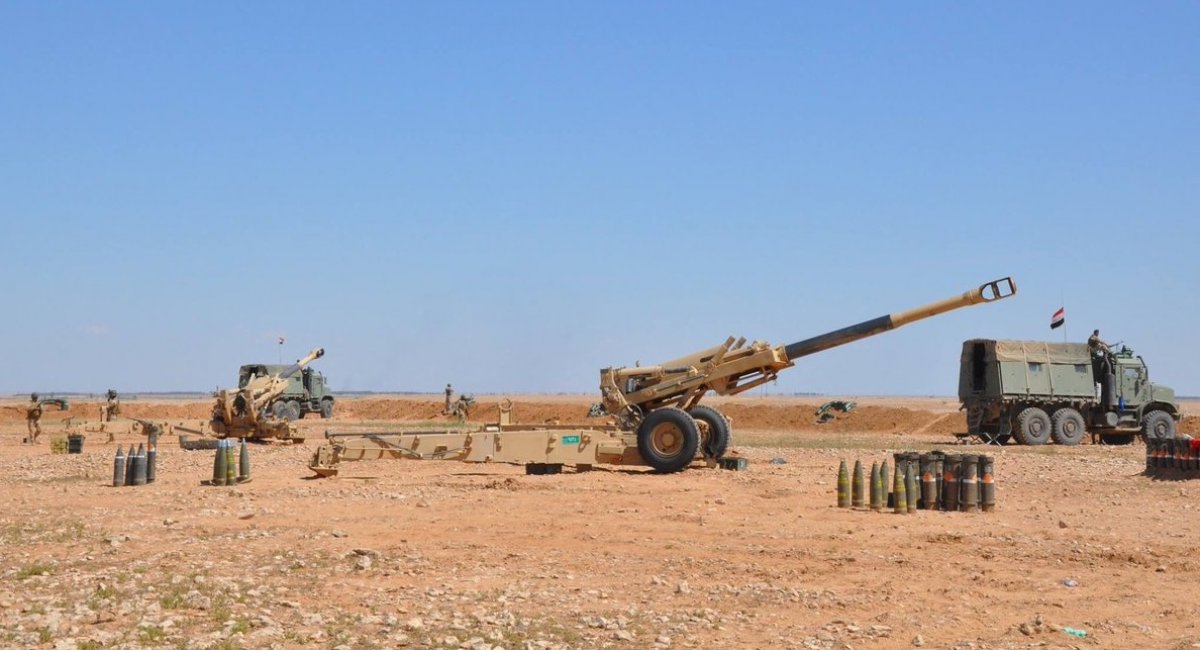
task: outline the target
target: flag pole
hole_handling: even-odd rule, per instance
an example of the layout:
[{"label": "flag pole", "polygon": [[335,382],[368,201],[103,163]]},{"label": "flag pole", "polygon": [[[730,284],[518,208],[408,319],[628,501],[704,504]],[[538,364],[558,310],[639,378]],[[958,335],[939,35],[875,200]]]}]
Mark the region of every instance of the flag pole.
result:
[{"label": "flag pole", "polygon": [[1065,290],[1060,289],[1060,306],[1064,311],[1063,334],[1064,339],[1064,343],[1068,343],[1067,330],[1065,323]]}]

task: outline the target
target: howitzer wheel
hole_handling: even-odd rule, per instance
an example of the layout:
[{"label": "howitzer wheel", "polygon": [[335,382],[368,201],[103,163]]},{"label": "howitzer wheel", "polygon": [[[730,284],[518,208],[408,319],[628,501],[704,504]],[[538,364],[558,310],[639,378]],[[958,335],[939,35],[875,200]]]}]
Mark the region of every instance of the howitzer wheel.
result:
[{"label": "howitzer wheel", "polygon": [[1147,441],[1156,440],[1165,440],[1174,438],[1176,431],[1176,424],[1172,416],[1164,410],[1151,410],[1143,417],[1142,424],[1142,431],[1144,436]]},{"label": "howitzer wheel", "polygon": [[701,450],[706,458],[719,459],[725,454],[731,439],[731,429],[729,419],[721,412],[713,408],[701,405],[687,412],[694,420],[703,425],[701,437]]},{"label": "howitzer wheel", "polygon": [[673,407],[664,407],[651,412],[644,418],[637,431],[638,449],[644,461],[656,471],[667,473],[677,472],[686,468],[694,459],[699,446],[700,438],[699,429],[694,419],[683,410]]},{"label": "howitzer wheel", "polygon": [[1075,408],[1062,408],[1055,411],[1051,419],[1052,427],[1052,437],[1057,444],[1064,445],[1078,445],[1086,433],[1086,426],[1082,415]]},{"label": "howitzer wheel", "polygon": [[1050,418],[1043,409],[1036,407],[1027,407],[1018,413],[1014,433],[1019,442],[1026,445],[1043,445],[1049,440],[1051,432],[1051,425]]}]

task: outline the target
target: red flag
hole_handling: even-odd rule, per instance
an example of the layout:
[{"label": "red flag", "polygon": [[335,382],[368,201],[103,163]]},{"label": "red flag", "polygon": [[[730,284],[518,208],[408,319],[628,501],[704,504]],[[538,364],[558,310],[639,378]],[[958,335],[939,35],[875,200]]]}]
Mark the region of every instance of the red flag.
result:
[{"label": "red flag", "polygon": [[1055,329],[1063,325],[1065,321],[1065,308],[1059,308],[1053,315],[1051,321],[1050,328]]}]

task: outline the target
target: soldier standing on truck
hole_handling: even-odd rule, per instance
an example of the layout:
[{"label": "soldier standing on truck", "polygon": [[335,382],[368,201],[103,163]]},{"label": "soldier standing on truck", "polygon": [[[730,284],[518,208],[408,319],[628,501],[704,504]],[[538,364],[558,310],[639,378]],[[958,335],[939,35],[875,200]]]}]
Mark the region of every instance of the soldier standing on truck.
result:
[{"label": "soldier standing on truck", "polygon": [[1100,337],[1100,332],[1097,328],[1089,338],[1087,344],[1090,352],[1093,357],[1096,357],[1109,352],[1109,347]]},{"label": "soldier standing on truck", "polygon": [[1089,338],[1087,343],[1090,355],[1093,362],[1093,367],[1098,369],[1096,374],[1095,391],[1096,399],[1101,399],[1102,395],[1102,387],[1101,378],[1111,372],[1108,357],[1110,350],[1109,346],[1100,337],[1100,331],[1096,328]]},{"label": "soldier standing on truck", "polygon": [[39,395],[36,393],[31,393],[26,415],[27,422],[28,436],[27,440],[31,444],[36,444],[38,436],[41,434],[41,430],[39,421],[42,414],[42,407],[39,401]]}]

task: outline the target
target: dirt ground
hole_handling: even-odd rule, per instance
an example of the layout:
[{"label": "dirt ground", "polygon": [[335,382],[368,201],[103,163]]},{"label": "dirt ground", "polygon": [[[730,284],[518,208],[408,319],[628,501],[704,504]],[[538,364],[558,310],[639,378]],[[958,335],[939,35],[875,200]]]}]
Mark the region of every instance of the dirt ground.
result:
[{"label": "dirt ground", "polygon": [[[170,647],[193,648],[777,648],[1200,648],[1200,605],[1190,598],[1200,561],[1191,557],[1200,524],[1191,494],[1200,484],[1142,477],[1144,446],[987,447],[996,458],[998,508],[991,514],[926,512],[898,515],[835,508],[838,460],[876,462],[905,449],[982,450],[954,446],[963,421],[955,400],[938,398],[854,398],[860,407],[818,427],[812,413],[822,398],[740,398],[711,400],[734,420],[734,449],[750,460],[746,472],[698,468],[667,476],[624,468],[528,477],[519,466],[427,461],[384,461],[350,465],[338,479],[312,479],[305,466],[325,429],[392,428],[441,420],[436,397],[374,397],[339,401],[334,421],[304,419],[307,445],[252,445],[253,481],[236,487],[203,487],[211,473],[212,452],[186,452],[167,439],[161,443],[154,485],[110,488],[115,446],[90,433],[81,455],[51,455],[48,442],[68,416],[96,418],[98,403],[73,402],[68,413],[47,412],[41,445],[21,445],[25,429],[20,401],[0,402],[0,646],[53,648]],[[580,421],[591,400],[585,396],[515,396],[519,422]],[[126,401],[125,415],[165,419],[205,417],[208,402]],[[489,420],[497,398],[481,398],[472,419]],[[145,438],[123,433],[116,442],[126,447]],[[1200,423],[1191,415],[1180,429],[1196,434]],[[1083,639],[1063,632],[1067,627],[1087,631]]]}]

